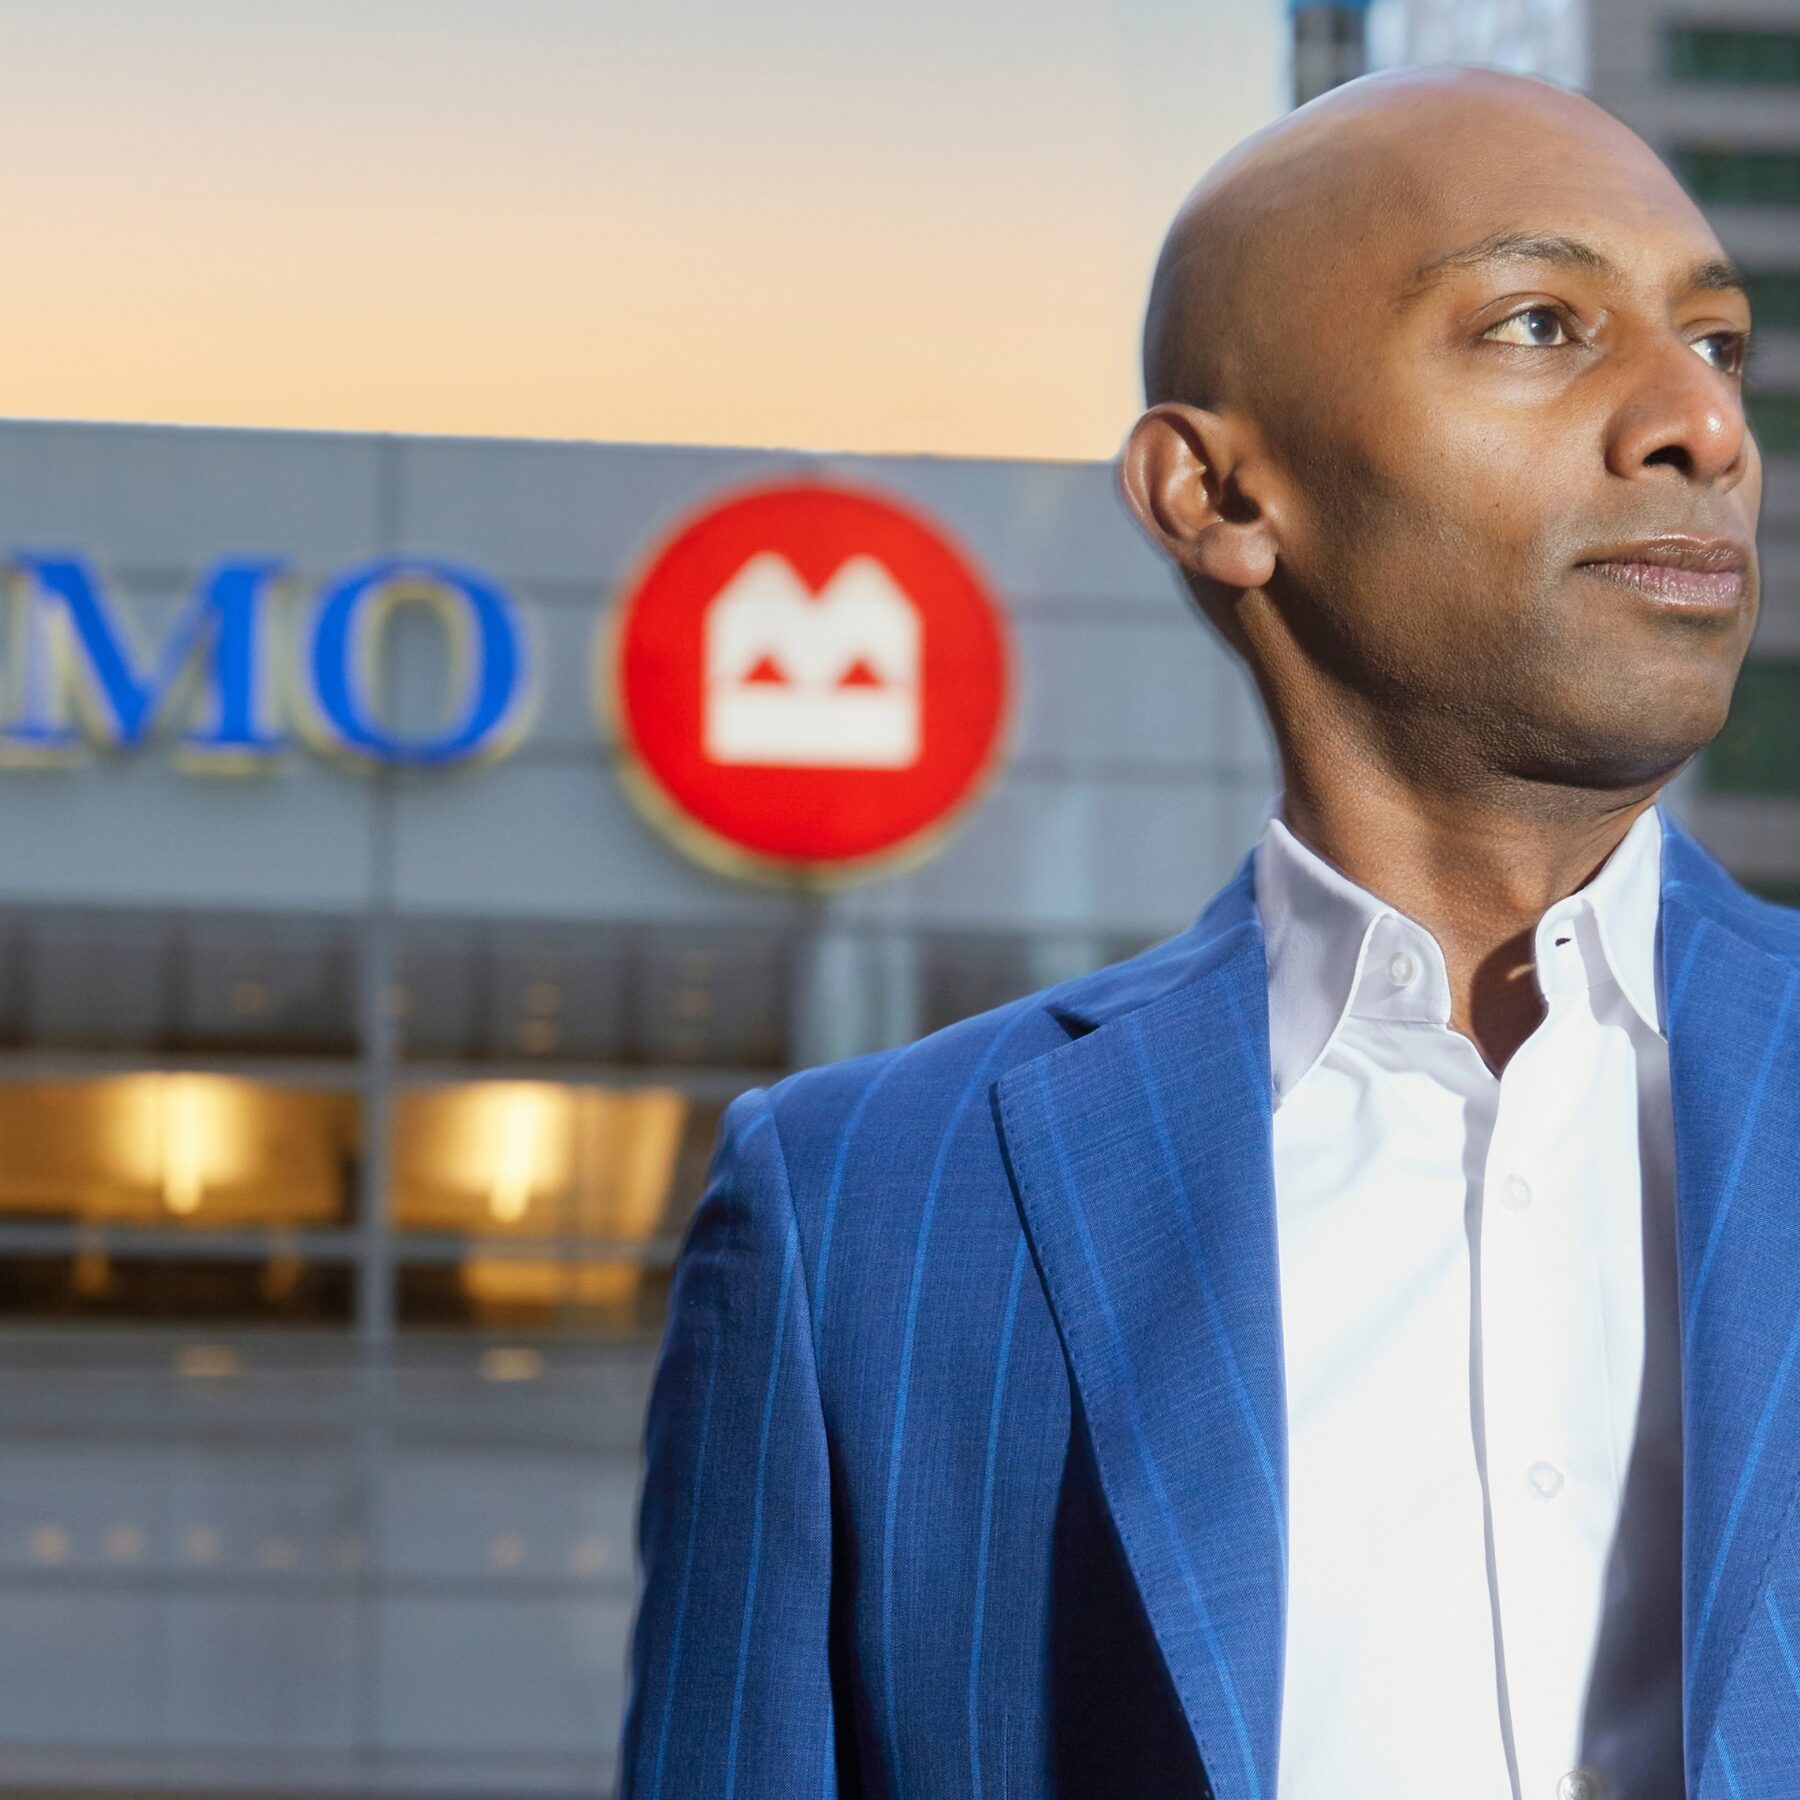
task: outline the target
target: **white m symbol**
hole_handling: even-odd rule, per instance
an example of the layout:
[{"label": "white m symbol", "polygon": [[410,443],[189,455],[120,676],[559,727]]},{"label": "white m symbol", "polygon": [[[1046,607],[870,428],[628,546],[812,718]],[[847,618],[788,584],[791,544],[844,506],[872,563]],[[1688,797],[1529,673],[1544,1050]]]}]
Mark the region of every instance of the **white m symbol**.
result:
[{"label": "white m symbol", "polygon": [[719,764],[900,769],[919,760],[921,619],[917,607],[878,561],[864,554],[847,559],[815,595],[784,556],[768,551],[752,557],[709,604],[704,621],[703,749],[708,759]]}]

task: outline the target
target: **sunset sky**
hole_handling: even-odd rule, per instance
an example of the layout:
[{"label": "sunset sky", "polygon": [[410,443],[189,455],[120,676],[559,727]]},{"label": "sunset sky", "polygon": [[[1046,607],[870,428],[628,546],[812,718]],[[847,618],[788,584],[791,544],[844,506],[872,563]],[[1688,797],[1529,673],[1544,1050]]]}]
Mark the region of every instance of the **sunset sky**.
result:
[{"label": "sunset sky", "polygon": [[1277,0],[659,0],[0,0],[0,63],[6,74],[0,414],[1053,457],[1110,457],[1137,403],[1135,340],[1149,266],[1168,214],[1210,158],[1280,110],[1284,13]]}]

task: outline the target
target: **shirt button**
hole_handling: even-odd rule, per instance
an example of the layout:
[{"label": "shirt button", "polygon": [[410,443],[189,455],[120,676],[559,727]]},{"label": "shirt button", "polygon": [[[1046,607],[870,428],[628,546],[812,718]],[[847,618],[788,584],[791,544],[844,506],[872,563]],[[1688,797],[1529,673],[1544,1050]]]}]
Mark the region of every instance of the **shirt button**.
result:
[{"label": "shirt button", "polygon": [[1596,1776],[1584,1769],[1576,1769],[1565,1774],[1558,1783],[1557,1794],[1558,1800],[1600,1800],[1602,1790]]},{"label": "shirt button", "polygon": [[[1528,1471],[1528,1480],[1534,1492],[1541,1498],[1547,1500],[1554,1497],[1564,1485],[1564,1476],[1557,1466],[1547,1461],[1540,1461],[1533,1464]],[[1576,1772],[1583,1775],[1583,1779],[1592,1779],[1583,1772]]]},{"label": "shirt button", "polygon": [[1533,1190],[1529,1180],[1517,1174],[1506,1177],[1502,1191],[1502,1204],[1512,1211],[1521,1213],[1532,1204]]},{"label": "shirt button", "polygon": [[1419,966],[1416,958],[1408,952],[1400,951],[1390,957],[1385,968],[1393,986],[1403,988],[1411,984],[1418,974]]}]

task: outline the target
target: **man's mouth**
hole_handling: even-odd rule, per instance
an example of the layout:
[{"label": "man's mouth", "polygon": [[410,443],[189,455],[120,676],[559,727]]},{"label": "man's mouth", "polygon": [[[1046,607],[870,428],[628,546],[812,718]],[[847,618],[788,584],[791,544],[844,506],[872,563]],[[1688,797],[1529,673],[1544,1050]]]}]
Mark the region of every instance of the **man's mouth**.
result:
[{"label": "man's mouth", "polygon": [[1630,586],[1663,604],[1700,610],[1736,607],[1745,595],[1750,558],[1749,548],[1731,539],[1666,535],[1608,548],[1582,559],[1577,566],[1618,584]]}]

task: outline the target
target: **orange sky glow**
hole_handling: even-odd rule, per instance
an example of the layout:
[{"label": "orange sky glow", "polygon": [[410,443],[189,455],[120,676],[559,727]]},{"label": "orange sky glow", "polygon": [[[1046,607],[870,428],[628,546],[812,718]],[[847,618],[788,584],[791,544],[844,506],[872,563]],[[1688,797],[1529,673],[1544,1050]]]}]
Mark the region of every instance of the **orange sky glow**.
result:
[{"label": "orange sky glow", "polygon": [[8,415],[1072,458],[1111,456],[1138,403],[1135,342],[1150,262],[1171,209],[1211,158],[1280,110],[1282,10],[1241,0],[922,0],[901,9],[826,0],[680,0],[632,9],[594,0],[62,0],[54,7],[0,7],[9,90],[0,225],[12,256],[0,312],[0,411]]}]

